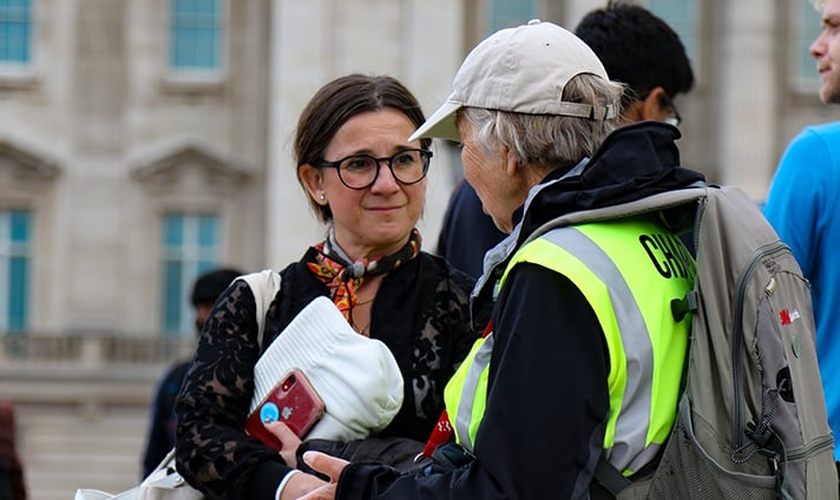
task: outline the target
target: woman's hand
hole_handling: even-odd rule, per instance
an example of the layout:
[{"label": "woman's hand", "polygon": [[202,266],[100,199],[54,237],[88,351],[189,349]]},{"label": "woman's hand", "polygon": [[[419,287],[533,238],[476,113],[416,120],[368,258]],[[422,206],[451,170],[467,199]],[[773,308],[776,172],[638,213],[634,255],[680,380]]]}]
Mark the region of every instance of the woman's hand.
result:
[{"label": "woman's hand", "polygon": [[307,465],[313,469],[330,477],[330,482],[321,487],[317,488],[300,498],[300,500],[334,500],[336,492],[338,480],[342,472],[349,462],[318,452],[309,451],[304,454],[303,458]]},{"label": "woman's hand", "polygon": [[275,435],[282,444],[282,448],[279,453],[288,467],[297,467],[296,454],[302,440],[283,422],[276,421],[265,424],[265,426],[271,433]]}]

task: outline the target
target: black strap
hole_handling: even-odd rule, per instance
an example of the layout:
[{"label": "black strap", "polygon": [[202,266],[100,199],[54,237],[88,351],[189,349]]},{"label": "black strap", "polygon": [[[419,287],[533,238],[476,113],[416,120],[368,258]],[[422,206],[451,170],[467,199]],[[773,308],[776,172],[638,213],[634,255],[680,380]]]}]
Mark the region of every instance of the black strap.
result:
[{"label": "black strap", "polygon": [[615,500],[621,492],[630,486],[651,477],[656,472],[658,468],[665,450],[666,446],[663,444],[653,459],[638,470],[630,477],[626,477],[616,468],[605,459],[603,453],[600,457],[594,473],[594,479],[590,485],[590,494],[591,500]]},{"label": "black strap", "polygon": [[632,484],[631,480],[625,476],[605,459],[601,454],[594,473],[594,477],[602,487],[615,497],[617,497],[619,493]]}]

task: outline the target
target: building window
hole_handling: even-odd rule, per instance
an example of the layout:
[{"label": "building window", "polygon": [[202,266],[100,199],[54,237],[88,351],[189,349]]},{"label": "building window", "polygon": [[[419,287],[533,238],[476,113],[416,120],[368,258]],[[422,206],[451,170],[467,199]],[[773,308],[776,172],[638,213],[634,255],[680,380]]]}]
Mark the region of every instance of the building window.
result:
[{"label": "building window", "polygon": [[0,210],[0,332],[23,332],[27,328],[28,310],[29,277],[31,256],[31,217],[29,211],[19,210],[8,211]]},{"label": "building window", "polygon": [[699,16],[698,3],[694,0],[647,0],[646,7],[652,12],[664,20],[679,36],[686,50],[687,55],[692,62],[692,66],[696,69],[699,59]]},{"label": "building window", "polygon": [[170,0],[170,29],[169,62],[170,66],[175,72],[204,73],[216,74],[221,70],[222,24],[221,0]]},{"label": "building window", "polygon": [[501,29],[518,26],[527,23],[530,19],[539,18],[539,0],[488,0],[487,7],[487,19],[485,25],[485,34],[489,34]]},{"label": "building window", "polygon": [[189,298],[195,279],[201,274],[217,266],[219,251],[219,218],[213,215],[196,215],[168,214],[163,217],[162,226],[162,327],[165,334],[173,336],[188,335],[194,333],[194,316]]},{"label": "building window", "polygon": [[27,65],[30,61],[31,55],[30,50],[32,26],[31,11],[31,2],[27,0],[0,0],[0,64],[7,65]]},{"label": "building window", "polygon": [[815,9],[813,3],[808,1],[794,2],[793,8],[797,10],[791,18],[794,20],[793,33],[792,63],[793,71],[794,88],[799,91],[814,94],[820,89],[820,77],[816,67],[816,61],[810,54],[810,47],[814,41],[821,33],[822,28],[821,21],[821,13]]}]

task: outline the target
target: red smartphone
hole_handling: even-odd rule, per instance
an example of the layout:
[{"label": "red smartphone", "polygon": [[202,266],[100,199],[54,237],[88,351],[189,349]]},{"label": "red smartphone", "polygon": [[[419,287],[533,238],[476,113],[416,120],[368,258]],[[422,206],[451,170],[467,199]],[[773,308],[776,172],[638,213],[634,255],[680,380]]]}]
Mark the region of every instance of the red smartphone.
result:
[{"label": "red smartphone", "polygon": [[244,427],[247,433],[259,439],[268,446],[278,451],[282,448],[281,442],[269,431],[265,428],[264,424],[273,421],[280,421],[285,423],[298,437],[303,438],[324,413],[325,405],[305,376],[299,369],[292,369],[287,373],[249,417]]}]

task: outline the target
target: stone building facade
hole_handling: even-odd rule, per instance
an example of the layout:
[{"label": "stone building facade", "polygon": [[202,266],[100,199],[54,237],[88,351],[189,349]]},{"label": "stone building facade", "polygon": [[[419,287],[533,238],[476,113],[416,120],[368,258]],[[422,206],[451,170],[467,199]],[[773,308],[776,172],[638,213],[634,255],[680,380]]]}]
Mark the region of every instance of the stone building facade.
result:
[{"label": "stone building facade", "polygon": [[[448,94],[452,77],[466,52],[505,16],[538,17],[572,27],[586,11],[605,2],[584,0],[213,0],[217,50],[211,71],[181,71],[173,46],[176,0],[29,0],[30,50],[24,64],[0,64],[0,230],[20,224],[23,242],[0,235],[0,268],[25,270],[24,300],[0,293],[0,354],[0,397],[17,403],[19,444],[31,497],[37,500],[67,499],[80,486],[119,491],[137,482],[153,385],[168,362],[190,353],[192,343],[185,288],[201,262],[255,269],[284,266],[324,233],[309,211],[296,180],[290,150],[297,116],[311,94],[330,78],[350,72],[389,73],[407,83],[429,114]],[[698,81],[695,92],[676,101],[683,118],[683,163],[706,172],[711,181],[741,185],[757,202],[764,198],[777,161],[788,141],[806,124],[829,121],[840,113],[818,102],[815,80],[807,76],[807,27],[819,16],[807,17],[807,0],[684,0],[646,3],[667,13],[690,12],[686,18],[675,18],[690,44]],[[436,143],[425,213],[420,227],[426,249],[433,249],[448,194],[458,177],[457,148]],[[185,237],[190,227],[198,227],[198,250],[181,245],[173,258],[168,245]],[[200,227],[207,222],[212,243],[208,255],[202,254]],[[16,254],[3,247],[22,246],[25,264],[9,264]],[[0,270],[0,288],[15,279]]]}]

